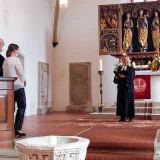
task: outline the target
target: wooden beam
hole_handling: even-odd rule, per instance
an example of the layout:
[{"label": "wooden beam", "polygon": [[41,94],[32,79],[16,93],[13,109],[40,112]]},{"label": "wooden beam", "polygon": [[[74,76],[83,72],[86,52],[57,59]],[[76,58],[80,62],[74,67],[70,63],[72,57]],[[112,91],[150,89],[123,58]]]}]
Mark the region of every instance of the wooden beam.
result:
[{"label": "wooden beam", "polygon": [[56,0],[55,10],[54,15],[54,22],[53,35],[53,43],[52,41],[53,47],[56,47],[58,43],[57,35],[58,33],[58,27],[59,13],[59,0]]}]

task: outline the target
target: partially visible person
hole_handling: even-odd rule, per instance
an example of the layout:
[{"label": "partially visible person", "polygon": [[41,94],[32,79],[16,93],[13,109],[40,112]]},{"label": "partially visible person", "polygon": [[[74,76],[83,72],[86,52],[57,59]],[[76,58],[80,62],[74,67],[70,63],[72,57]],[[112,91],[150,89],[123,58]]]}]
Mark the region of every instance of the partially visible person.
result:
[{"label": "partially visible person", "polygon": [[2,40],[0,37],[0,76],[3,76],[3,68],[2,70],[3,63],[5,59],[1,54],[4,44],[3,38]]},{"label": "partially visible person", "polygon": [[118,74],[118,76],[115,76],[114,79],[114,83],[117,84],[117,108],[116,115],[120,116],[121,117],[119,121],[122,122],[124,122],[127,116],[128,119],[129,117],[129,122],[133,121],[134,115],[135,117],[134,102],[134,80],[135,72],[134,68],[130,66],[130,61],[128,56],[123,56],[121,60],[123,65],[118,68],[118,71],[123,71],[123,70],[128,72],[128,76],[126,76],[123,74]]},{"label": "partially visible person", "polygon": [[26,80],[23,69],[22,65],[19,59],[19,58],[15,57],[18,55],[19,51],[19,46],[16,44],[10,44],[6,53],[6,58],[3,64],[3,75],[6,77],[17,77],[17,80],[15,80],[14,85],[14,101],[17,102],[17,110],[15,122],[14,129],[15,127],[15,135],[21,136],[25,136],[26,134],[21,132],[22,127],[23,123],[26,106],[26,99],[24,87],[26,86]]}]

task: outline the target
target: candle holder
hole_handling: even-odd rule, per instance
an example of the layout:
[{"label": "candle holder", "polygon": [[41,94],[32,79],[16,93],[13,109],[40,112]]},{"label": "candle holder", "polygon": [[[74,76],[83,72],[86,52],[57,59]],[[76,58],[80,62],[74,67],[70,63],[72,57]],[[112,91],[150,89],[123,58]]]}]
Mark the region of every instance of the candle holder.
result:
[{"label": "candle holder", "polygon": [[101,103],[98,104],[98,111],[101,112],[102,112],[102,109],[105,105],[105,103],[103,103],[103,96],[102,98],[103,92],[103,87],[102,80],[102,76],[104,73],[104,71],[98,71],[98,73],[100,76],[100,89],[101,99]]}]

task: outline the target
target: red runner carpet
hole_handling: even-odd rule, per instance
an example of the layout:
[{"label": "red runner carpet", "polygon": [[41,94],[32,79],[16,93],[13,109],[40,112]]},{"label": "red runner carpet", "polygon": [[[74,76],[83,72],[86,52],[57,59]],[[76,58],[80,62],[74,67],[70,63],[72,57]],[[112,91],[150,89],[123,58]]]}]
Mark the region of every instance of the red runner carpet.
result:
[{"label": "red runner carpet", "polygon": [[117,120],[109,120],[89,119],[81,119],[65,124],[60,124],[57,126],[62,127],[66,127],[67,130],[69,127],[77,129],[82,127],[89,127],[87,128],[89,129],[84,132],[78,134],[78,136],[90,139],[90,146],[89,144],[86,160],[152,160],[154,155],[154,143],[157,131],[160,127],[160,122],[155,120],[154,121],[146,120],[135,120],[131,123],[127,122],[117,122]]},{"label": "red runner carpet", "polygon": [[[157,131],[160,127],[160,121],[152,120],[135,120],[131,123],[127,122],[117,122],[117,119],[108,120],[92,119],[86,119],[88,118],[82,119],[74,120],[67,118],[67,121],[63,121],[62,119],[54,120],[55,116],[49,116],[49,119],[45,120],[44,116],[40,116],[39,120],[33,119],[34,123],[32,125],[32,132],[28,132],[27,136],[31,137],[38,136],[56,135],[67,136],[78,136],[90,139],[90,144],[88,148],[86,160],[153,160],[154,154],[154,143],[156,136]],[[26,121],[24,131],[30,130],[30,124]],[[156,138],[160,141],[160,135]],[[41,127],[37,127],[39,123]]]},{"label": "red runner carpet", "polygon": [[120,129],[118,128],[123,129],[121,128],[126,129],[134,129],[138,130],[136,129],[145,130],[155,130],[160,129],[160,121],[158,120],[135,120],[132,122],[131,123],[127,122],[121,123],[116,121],[119,121],[116,119],[108,120],[110,119],[105,120],[101,119],[78,119],[80,120],[76,120],[76,121],[64,124],[60,124],[57,126],[66,127],[90,127],[107,128],[105,127],[109,128]]},{"label": "red runner carpet", "polygon": [[86,160],[153,160],[153,154],[141,153],[143,154],[131,153],[110,153],[112,152],[108,153],[107,152],[105,153],[93,153],[91,152],[87,154]]},{"label": "red runner carpet", "polygon": [[139,131],[132,129],[117,129],[97,128],[93,128],[85,132],[80,134],[79,136],[90,139],[91,143],[90,141],[89,149],[95,150],[102,150],[116,152],[127,152],[146,153],[153,153],[154,151],[154,142],[156,134],[156,131],[143,131],[145,132],[138,130]]},{"label": "red runner carpet", "polygon": [[79,135],[79,136],[87,138],[91,140],[88,150],[86,160],[153,160],[154,154],[154,143],[157,131],[156,130],[148,131],[150,130],[121,129],[101,128],[96,127],[98,128],[93,128]]}]

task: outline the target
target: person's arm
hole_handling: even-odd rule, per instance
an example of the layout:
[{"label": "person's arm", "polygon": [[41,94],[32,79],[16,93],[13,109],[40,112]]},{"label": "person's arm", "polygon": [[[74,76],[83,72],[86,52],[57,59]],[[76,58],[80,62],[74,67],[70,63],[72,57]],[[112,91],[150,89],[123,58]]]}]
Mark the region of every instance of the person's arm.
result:
[{"label": "person's arm", "polygon": [[130,84],[133,83],[135,74],[135,69],[132,67],[128,77],[127,76],[127,81],[126,85],[128,88]]},{"label": "person's arm", "polygon": [[26,81],[25,83],[26,80],[23,69],[22,65],[19,59],[20,58],[16,58],[15,69],[16,67],[16,72],[18,76],[22,83],[24,83],[25,86]]},{"label": "person's arm", "polygon": [[[119,76],[117,75],[115,75],[113,81],[115,84],[118,84],[119,78]],[[121,69],[118,67],[117,71],[119,71]]]},{"label": "person's arm", "polygon": [[114,78],[113,82],[116,84],[118,84],[119,78],[120,77],[114,76]]}]

